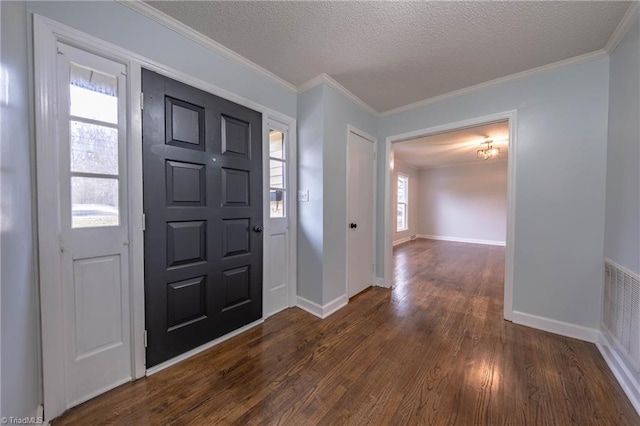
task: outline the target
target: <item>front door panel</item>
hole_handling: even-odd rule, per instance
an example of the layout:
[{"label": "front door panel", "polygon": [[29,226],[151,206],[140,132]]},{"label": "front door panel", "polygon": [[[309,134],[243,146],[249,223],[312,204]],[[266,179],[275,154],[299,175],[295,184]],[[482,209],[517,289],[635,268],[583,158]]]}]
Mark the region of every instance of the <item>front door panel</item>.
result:
[{"label": "front door panel", "polygon": [[262,317],[262,119],[260,113],[144,69],[142,76],[144,97],[143,126],[144,204],[145,217],[145,278],[146,324],[148,336],[147,367],[156,365]]}]

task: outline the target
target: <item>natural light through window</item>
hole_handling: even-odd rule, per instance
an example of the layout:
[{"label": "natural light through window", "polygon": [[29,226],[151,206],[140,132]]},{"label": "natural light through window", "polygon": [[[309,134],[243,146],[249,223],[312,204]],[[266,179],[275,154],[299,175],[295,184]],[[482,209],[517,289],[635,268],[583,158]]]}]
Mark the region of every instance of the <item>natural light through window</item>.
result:
[{"label": "natural light through window", "polygon": [[408,230],[408,193],[409,177],[404,175],[398,175],[397,182],[397,227],[396,229],[398,232]]},{"label": "natural light through window", "polygon": [[281,218],[286,216],[285,204],[286,202],[286,185],[285,172],[286,168],[285,147],[285,134],[280,131],[271,129],[269,134],[270,148],[270,218]]},{"label": "natural light through window", "polygon": [[118,149],[118,81],[116,77],[73,64],[70,70],[69,93],[69,110],[70,116],[69,127],[72,223],[72,228],[119,226],[119,173],[118,164],[119,160]]}]

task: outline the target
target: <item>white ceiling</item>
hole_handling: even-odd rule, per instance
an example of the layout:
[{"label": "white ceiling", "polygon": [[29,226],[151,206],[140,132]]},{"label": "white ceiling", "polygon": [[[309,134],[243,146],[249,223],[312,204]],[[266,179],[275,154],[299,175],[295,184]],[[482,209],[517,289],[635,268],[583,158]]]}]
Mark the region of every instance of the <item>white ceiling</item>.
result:
[{"label": "white ceiling", "polygon": [[392,144],[394,158],[417,168],[437,167],[471,163],[482,163],[489,160],[477,159],[477,150],[487,147],[482,143],[488,139],[493,140],[493,148],[500,148],[500,159],[506,159],[508,151],[509,130],[508,121],[499,122],[430,136],[396,143]]},{"label": "white ceiling", "polygon": [[339,2],[317,1],[292,2],[282,1],[151,1],[150,5],[250,60],[292,84],[298,86],[322,73],[326,73],[379,112],[530,69],[604,48],[631,2],[600,1],[464,2]]}]

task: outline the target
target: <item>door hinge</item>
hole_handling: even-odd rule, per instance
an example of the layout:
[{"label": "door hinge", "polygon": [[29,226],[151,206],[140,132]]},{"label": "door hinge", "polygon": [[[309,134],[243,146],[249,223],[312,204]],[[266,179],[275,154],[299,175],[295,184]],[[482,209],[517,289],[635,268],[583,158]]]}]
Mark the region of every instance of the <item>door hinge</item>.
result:
[{"label": "door hinge", "polygon": [[144,108],[144,96],[143,92],[140,92],[140,109],[143,110]]},{"label": "door hinge", "polygon": [[145,231],[146,229],[146,214],[143,213],[142,216],[142,230]]},{"label": "door hinge", "polygon": [[143,335],[143,340],[144,346],[146,349],[148,344],[147,335],[147,330],[144,330]]}]

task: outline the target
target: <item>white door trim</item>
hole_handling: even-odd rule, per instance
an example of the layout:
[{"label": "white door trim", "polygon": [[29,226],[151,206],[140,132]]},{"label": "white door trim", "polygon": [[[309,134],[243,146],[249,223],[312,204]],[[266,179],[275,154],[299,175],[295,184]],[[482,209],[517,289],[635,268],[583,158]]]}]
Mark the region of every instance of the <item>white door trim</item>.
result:
[{"label": "white door trim", "polygon": [[384,286],[391,287],[392,281],[392,240],[391,217],[392,217],[390,192],[391,186],[391,176],[390,163],[391,145],[396,142],[469,127],[477,126],[493,122],[507,120],[509,124],[508,175],[507,192],[507,231],[505,255],[504,311],[504,319],[512,321],[513,315],[514,251],[515,231],[516,179],[517,146],[517,109],[441,125],[387,137],[384,156],[384,181],[385,185],[383,215],[384,213],[384,255],[383,259],[384,265]]},{"label": "white door trim", "polygon": [[[58,390],[64,387],[64,360],[62,308],[62,292],[61,271],[58,253],[60,249],[58,226],[58,212],[59,194],[52,186],[56,181],[50,178],[59,174],[58,163],[49,159],[58,157],[56,138],[57,132],[57,114],[56,97],[50,95],[56,91],[55,75],[50,71],[56,69],[56,43],[61,42],[124,64],[128,74],[127,95],[129,124],[128,128],[129,202],[130,259],[133,378],[137,379],[146,375],[144,339],[144,280],[142,162],[142,134],[140,102],[142,67],[257,111],[270,119],[286,124],[290,128],[291,140],[295,146],[296,124],[295,119],[272,109],[152,60],[47,18],[33,14],[34,40],[34,75],[35,79],[37,171],[37,199],[39,211],[48,213],[38,215],[39,262],[42,323],[42,349],[44,401],[46,420],[54,419],[65,410],[64,395]],[[295,206],[293,210],[293,242],[290,246],[295,260]],[[295,266],[291,278],[295,292]],[[292,173],[295,180],[295,162]]]},{"label": "white door trim", "polygon": [[[349,138],[351,133],[359,136],[373,143],[373,151],[374,155],[373,162],[373,175],[372,179],[373,189],[373,206],[372,213],[373,217],[372,242],[377,241],[377,229],[376,224],[377,214],[375,206],[377,205],[377,172],[378,168],[377,161],[377,138],[374,137],[352,125],[348,123],[347,128],[347,142],[345,146],[345,154],[347,171],[346,189],[346,201],[345,206],[346,222],[348,226],[350,216],[349,207],[349,156]],[[344,293],[348,300],[349,291],[348,286],[349,256],[348,244],[349,234],[348,229],[345,232],[346,264],[345,267],[345,291]],[[374,246],[373,261],[373,268],[371,276],[371,286],[377,285],[376,274],[377,266],[375,248]]]},{"label": "white door trim", "polygon": [[[287,296],[287,307],[296,307],[297,295],[297,137],[296,120],[284,120],[265,114],[263,118],[263,152],[267,153],[263,157],[263,197],[265,238],[270,235],[270,207],[269,191],[270,187],[269,136],[269,128],[280,131],[286,134],[285,145],[286,169],[285,173],[287,198],[286,208],[287,226],[287,237],[288,253],[286,253],[289,268],[287,280],[288,291]],[[268,254],[265,249],[263,263],[265,279],[263,283],[263,298],[266,291],[269,264],[267,258]]]}]

